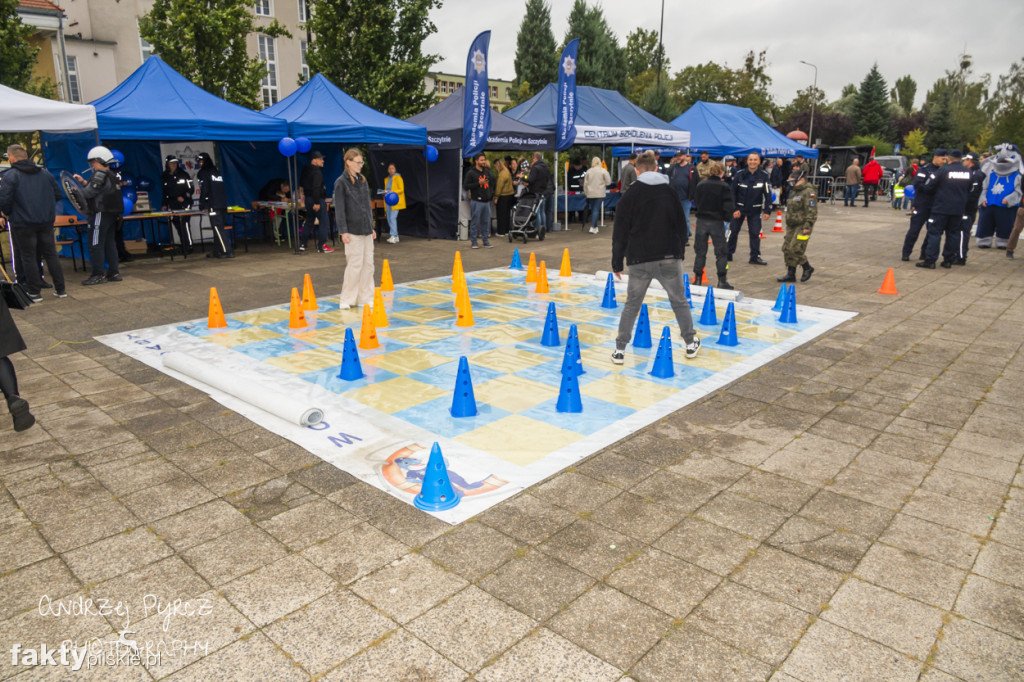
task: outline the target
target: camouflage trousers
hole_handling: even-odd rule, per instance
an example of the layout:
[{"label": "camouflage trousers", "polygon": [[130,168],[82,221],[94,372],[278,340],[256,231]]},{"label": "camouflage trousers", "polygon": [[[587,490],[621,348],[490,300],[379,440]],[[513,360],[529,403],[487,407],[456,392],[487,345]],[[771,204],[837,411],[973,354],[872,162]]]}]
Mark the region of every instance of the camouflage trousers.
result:
[{"label": "camouflage trousers", "polygon": [[809,240],[810,234],[806,235],[801,234],[805,228],[804,226],[794,227],[787,226],[785,233],[782,250],[787,268],[795,268],[806,263],[807,259],[805,253]]}]

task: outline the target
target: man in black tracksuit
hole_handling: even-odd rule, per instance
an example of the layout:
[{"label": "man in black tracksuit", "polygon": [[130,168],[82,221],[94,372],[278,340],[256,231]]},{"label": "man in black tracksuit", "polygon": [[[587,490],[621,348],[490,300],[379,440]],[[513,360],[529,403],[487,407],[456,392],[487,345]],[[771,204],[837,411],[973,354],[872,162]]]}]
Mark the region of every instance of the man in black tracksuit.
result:
[{"label": "man in black tracksuit", "polygon": [[200,167],[197,177],[200,189],[199,204],[199,209],[208,213],[211,226],[214,232],[213,247],[212,252],[207,254],[207,258],[234,258],[233,248],[230,237],[226,233],[227,198],[225,185],[221,173],[208,153],[203,152],[199,155]]},{"label": "man in black tracksuit", "polygon": [[[934,152],[933,161],[920,167],[914,177],[912,184],[914,188],[913,208],[908,231],[903,246],[901,260],[908,262],[921,230],[927,223],[932,209],[933,195],[924,191],[925,184],[942,166],[945,161],[946,150],[938,147]],[[925,247],[927,240],[927,235],[922,245],[919,260],[925,260]]]},{"label": "man in black tracksuit", "polygon": [[748,155],[746,168],[739,170],[734,174],[731,188],[734,205],[728,240],[728,261],[732,260],[737,247],[740,230],[745,218],[749,235],[750,254],[749,263],[763,265],[768,264],[760,257],[760,237],[763,220],[767,220],[771,204],[770,178],[767,172],[760,168],[761,158],[757,151]]},{"label": "man in black tracksuit", "polygon": [[[162,198],[163,210],[177,211],[188,210],[193,204],[193,184],[188,172],[181,168],[180,162],[175,156],[167,156],[165,162],[165,169],[161,176]],[[193,251],[193,245],[190,232],[190,219],[180,216],[172,216],[169,221],[177,232],[183,253],[187,255]]]},{"label": "man in black tracksuit", "polygon": [[81,283],[86,286],[122,281],[119,269],[115,230],[118,218],[123,215],[124,203],[118,177],[110,167],[114,160],[113,154],[105,147],[99,146],[89,150],[88,159],[93,171],[88,183],[79,174],[73,177],[84,186],[82,193],[89,203],[90,211],[89,219],[90,227],[89,241],[90,245],[91,276]]},{"label": "man in black tracksuit", "polygon": [[957,254],[957,246],[960,240],[960,227],[963,221],[968,198],[972,183],[972,174],[961,162],[961,151],[952,149],[948,154],[950,163],[944,166],[929,177],[924,186],[924,193],[934,196],[930,215],[928,219],[924,261],[917,263],[918,267],[934,269],[939,255],[941,237],[945,233],[945,244],[942,250],[942,267],[949,268]]},{"label": "man in black tracksuit", "polygon": [[305,220],[302,232],[299,239],[298,250],[305,251],[305,245],[309,238],[315,235],[318,253],[333,252],[332,248],[326,245],[330,225],[327,208],[326,193],[322,169],[324,164],[324,158],[322,153],[314,150],[311,154],[311,160],[303,169],[300,175],[300,187],[304,196]]},{"label": "man in black tracksuit", "polygon": [[971,172],[972,182],[968,195],[964,218],[960,228],[959,242],[956,256],[952,262],[956,265],[966,265],[966,260],[971,230],[977,216],[979,203],[986,176],[980,169],[980,157],[974,152],[970,152],[965,156],[964,164]]},{"label": "man in black tracksuit", "polygon": [[731,187],[721,179],[725,170],[721,163],[713,162],[709,170],[708,178],[699,184],[693,192],[693,202],[696,213],[696,229],[694,235],[695,260],[694,265],[694,282],[699,284],[702,280],[707,251],[707,243],[710,236],[714,249],[719,289],[734,289],[727,281],[728,249],[724,232],[724,224],[732,217],[734,210]]}]

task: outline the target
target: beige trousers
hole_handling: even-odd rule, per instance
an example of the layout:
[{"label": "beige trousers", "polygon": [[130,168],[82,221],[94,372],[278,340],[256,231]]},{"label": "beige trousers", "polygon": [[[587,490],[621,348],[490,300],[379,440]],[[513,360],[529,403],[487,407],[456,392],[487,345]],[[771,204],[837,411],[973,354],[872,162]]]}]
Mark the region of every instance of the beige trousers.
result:
[{"label": "beige trousers", "polygon": [[346,265],[340,299],[340,304],[354,307],[366,304],[373,305],[374,291],[374,243],[372,235],[350,235],[350,242],[345,247]]}]

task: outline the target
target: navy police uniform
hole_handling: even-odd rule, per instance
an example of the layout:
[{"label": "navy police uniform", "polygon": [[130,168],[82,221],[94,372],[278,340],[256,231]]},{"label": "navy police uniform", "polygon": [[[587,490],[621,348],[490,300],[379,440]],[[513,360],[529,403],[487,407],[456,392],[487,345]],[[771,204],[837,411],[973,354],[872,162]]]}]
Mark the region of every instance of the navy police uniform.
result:
[{"label": "navy police uniform", "polygon": [[214,233],[213,250],[207,257],[218,258],[234,258],[233,248],[230,238],[225,231],[226,226],[227,204],[226,187],[221,173],[214,163],[209,154],[204,152],[199,157],[202,165],[197,177],[200,189],[199,204],[199,209],[207,213]]},{"label": "navy police uniform", "polygon": [[972,173],[960,161],[960,152],[955,150],[949,153],[952,162],[938,170],[927,179],[924,188],[924,193],[934,196],[927,225],[927,233],[925,245],[925,260],[917,265],[921,267],[934,268],[939,256],[941,238],[945,233],[945,244],[942,250],[942,266],[948,268],[957,256],[961,228],[972,183]]},{"label": "navy police uniform", "polygon": [[[914,177],[912,183],[914,190],[913,208],[909,228],[905,237],[902,253],[902,260],[908,261],[922,228],[926,225],[932,209],[933,196],[924,191],[925,183],[941,168],[930,162],[920,167]],[[947,150],[939,148],[934,151],[934,156],[945,156]],[[922,261],[924,254],[924,244],[921,245]]]},{"label": "navy police uniform", "polygon": [[[179,160],[172,156],[168,156],[165,161],[165,169],[161,176],[162,204],[166,210],[175,211],[182,211],[191,208],[193,201],[193,185],[190,175],[182,168]],[[190,232],[190,219],[180,216],[173,216],[168,220],[178,234],[183,253],[190,253],[193,245]],[[172,162],[177,164],[175,170],[171,173],[170,166]]]},{"label": "navy police uniform", "polygon": [[969,245],[970,233],[976,219],[980,200],[985,180],[985,175],[978,166],[977,156],[972,153],[971,155],[974,160],[975,166],[970,169],[972,183],[968,192],[967,203],[960,229],[958,249],[953,263],[959,265],[965,265]]},{"label": "navy police uniform", "polygon": [[730,261],[737,248],[739,233],[745,219],[749,234],[750,256],[750,263],[765,264],[760,257],[760,235],[762,228],[762,214],[769,213],[771,201],[770,177],[766,171],[759,169],[751,173],[746,167],[734,174],[731,188],[735,210],[740,212],[740,217],[731,219],[728,241],[728,252]]}]

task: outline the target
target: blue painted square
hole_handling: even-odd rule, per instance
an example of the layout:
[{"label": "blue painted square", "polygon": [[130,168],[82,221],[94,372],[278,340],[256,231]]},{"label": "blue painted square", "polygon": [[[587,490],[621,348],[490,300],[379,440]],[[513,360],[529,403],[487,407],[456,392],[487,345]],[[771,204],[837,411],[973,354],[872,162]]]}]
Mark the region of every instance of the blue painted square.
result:
[{"label": "blue painted square", "polygon": [[322,313],[335,311],[339,309],[339,303],[336,297],[332,297],[331,299],[317,299],[318,308],[316,312]]},{"label": "blue painted square", "polygon": [[543,355],[555,359],[561,359],[564,354],[566,339],[566,334],[560,334],[561,345],[557,347],[550,346],[544,346],[540,344],[540,337],[529,341],[519,342],[513,345],[513,348],[538,355]]},{"label": "blue painted square", "polygon": [[[561,372],[563,360],[560,356],[559,359],[531,367],[514,373],[515,376],[533,380],[556,388],[560,387],[562,377]],[[578,381],[581,386],[609,375],[608,371],[595,368],[589,365],[584,365],[585,373],[578,377]]]},{"label": "blue painted square", "polygon": [[719,328],[719,333],[707,338],[701,340],[704,348],[747,356],[751,356],[776,345],[775,343],[757,339],[749,339],[742,336],[738,338],[739,342],[739,346],[731,346],[721,345],[717,343],[720,332]]},{"label": "blue painted square", "polygon": [[[358,353],[360,358],[371,357],[408,348],[410,344],[396,339],[392,339],[378,334],[378,342],[380,345],[374,349],[366,349],[358,348]],[[326,346],[327,349],[340,354],[344,353],[344,343],[340,342]],[[358,346],[359,340],[359,329],[353,329],[354,336]]]},{"label": "blue painted square", "polygon": [[261,361],[273,357],[279,357],[303,352],[319,348],[317,346],[298,339],[287,337],[279,337],[271,339],[233,346],[232,350],[242,353],[256,360]]},{"label": "blue painted square", "polygon": [[478,414],[473,417],[453,418],[450,413],[453,397],[444,396],[394,413],[393,416],[437,434],[445,438],[452,438],[471,431],[509,415],[510,413],[499,408],[477,401]]},{"label": "blue painted square", "polygon": [[396,378],[398,375],[362,362],[361,367],[364,375],[362,379],[351,381],[346,381],[339,378],[340,366],[335,366],[304,374],[299,376],[304,380],[322,387],[334,393],[340,393]]},{"label": "blue painted square", "polygon": [[[450,318],[444,318],[427,322],[425,324],[451,330],[458,331],[468,330],[472,327],[458,327],[456,324],[456,318],[454,316]],[[500,323],[496,321],[482,318],[476,318],[474,315],[474,327],[486,327],[495,325]],[[472,309],[476,310],[475,304]]]},{"label": "blue painted square", "polygon": [[269,324],[261,325],[262,328],[282,334],[282,335],[306,333],[320,329],[321,330],[333,327],[336,323],[318,319],[314,317],[310,316],[306,318],[309,324],[304,327],[293,329],[289,328],[289,320],[283,320],[279,322]]},{"label": "blue painted square", "polygon": [[[538,332],[538,335],[542,333],[544,329],[546,321],[546,307],[543,316],[534,316],[522,318],[510,321],[508,324]],[[568,332],[568,327],[559,322],[559,328],[560,334],[564,336],[564,332]]]},{"label": "blue painted square", "polygon": [[596,432],[619,420],[624,419],[635,413],[635,409],[583,395],[582,399],[583,409],[582,413],[559,413],[556,408],[557,397],[525,410],[518,413],[523,416],[550,424],[568,431],[588,435]]},{"label": "blue painted square", "polygon": [[199,338],[204,338],[218,333],[250,327],[251,325],[228,317],[226,319],[227,327],[209,329],[205,324],[185,325],[177,327],[177,330]]},{"label": "blue painted square", "polygon": [[[449,362],[409,375],[409,378],[449,391],[453,390],[455,385],[458,371],[457,358]],[[495,378],[506,375],[505,373],[470,362],[470,376],[474,385],[478,385]]]},{"label": "blue painted square", "polygon": [[812,320],[801,320],[799,308],[797,311],[797,323],[791,324],[779,322],[780,312],[769,312],[761,315],[749,321],[751,323],[778,329],[801,331],[814,327],[819,322]]},{"label": "blue painted square", "polygon": [[650,360],[631,368],[623,369],[620,373],[625,376],[630,376],[642,379],[681,390],[685,389],[715,374],[713,371],[684,364],[682,349],[674,349],[674,376],[669,378],[658,378],[649,373],[653,365],[654,355],[650,355]]},{"label": "blue painted square", "polygon": [[390,306],[385,306],[389,313],[392,312],[406,312],[418,309],[423,305],[395,299]]},{"label": "blue painted square", "polygon": [[426,350],[449,357],[456,358],[465,355],[467,356],[500,347],[495,343],[467,335],[457,335],[418,345],[419,349]]}]

